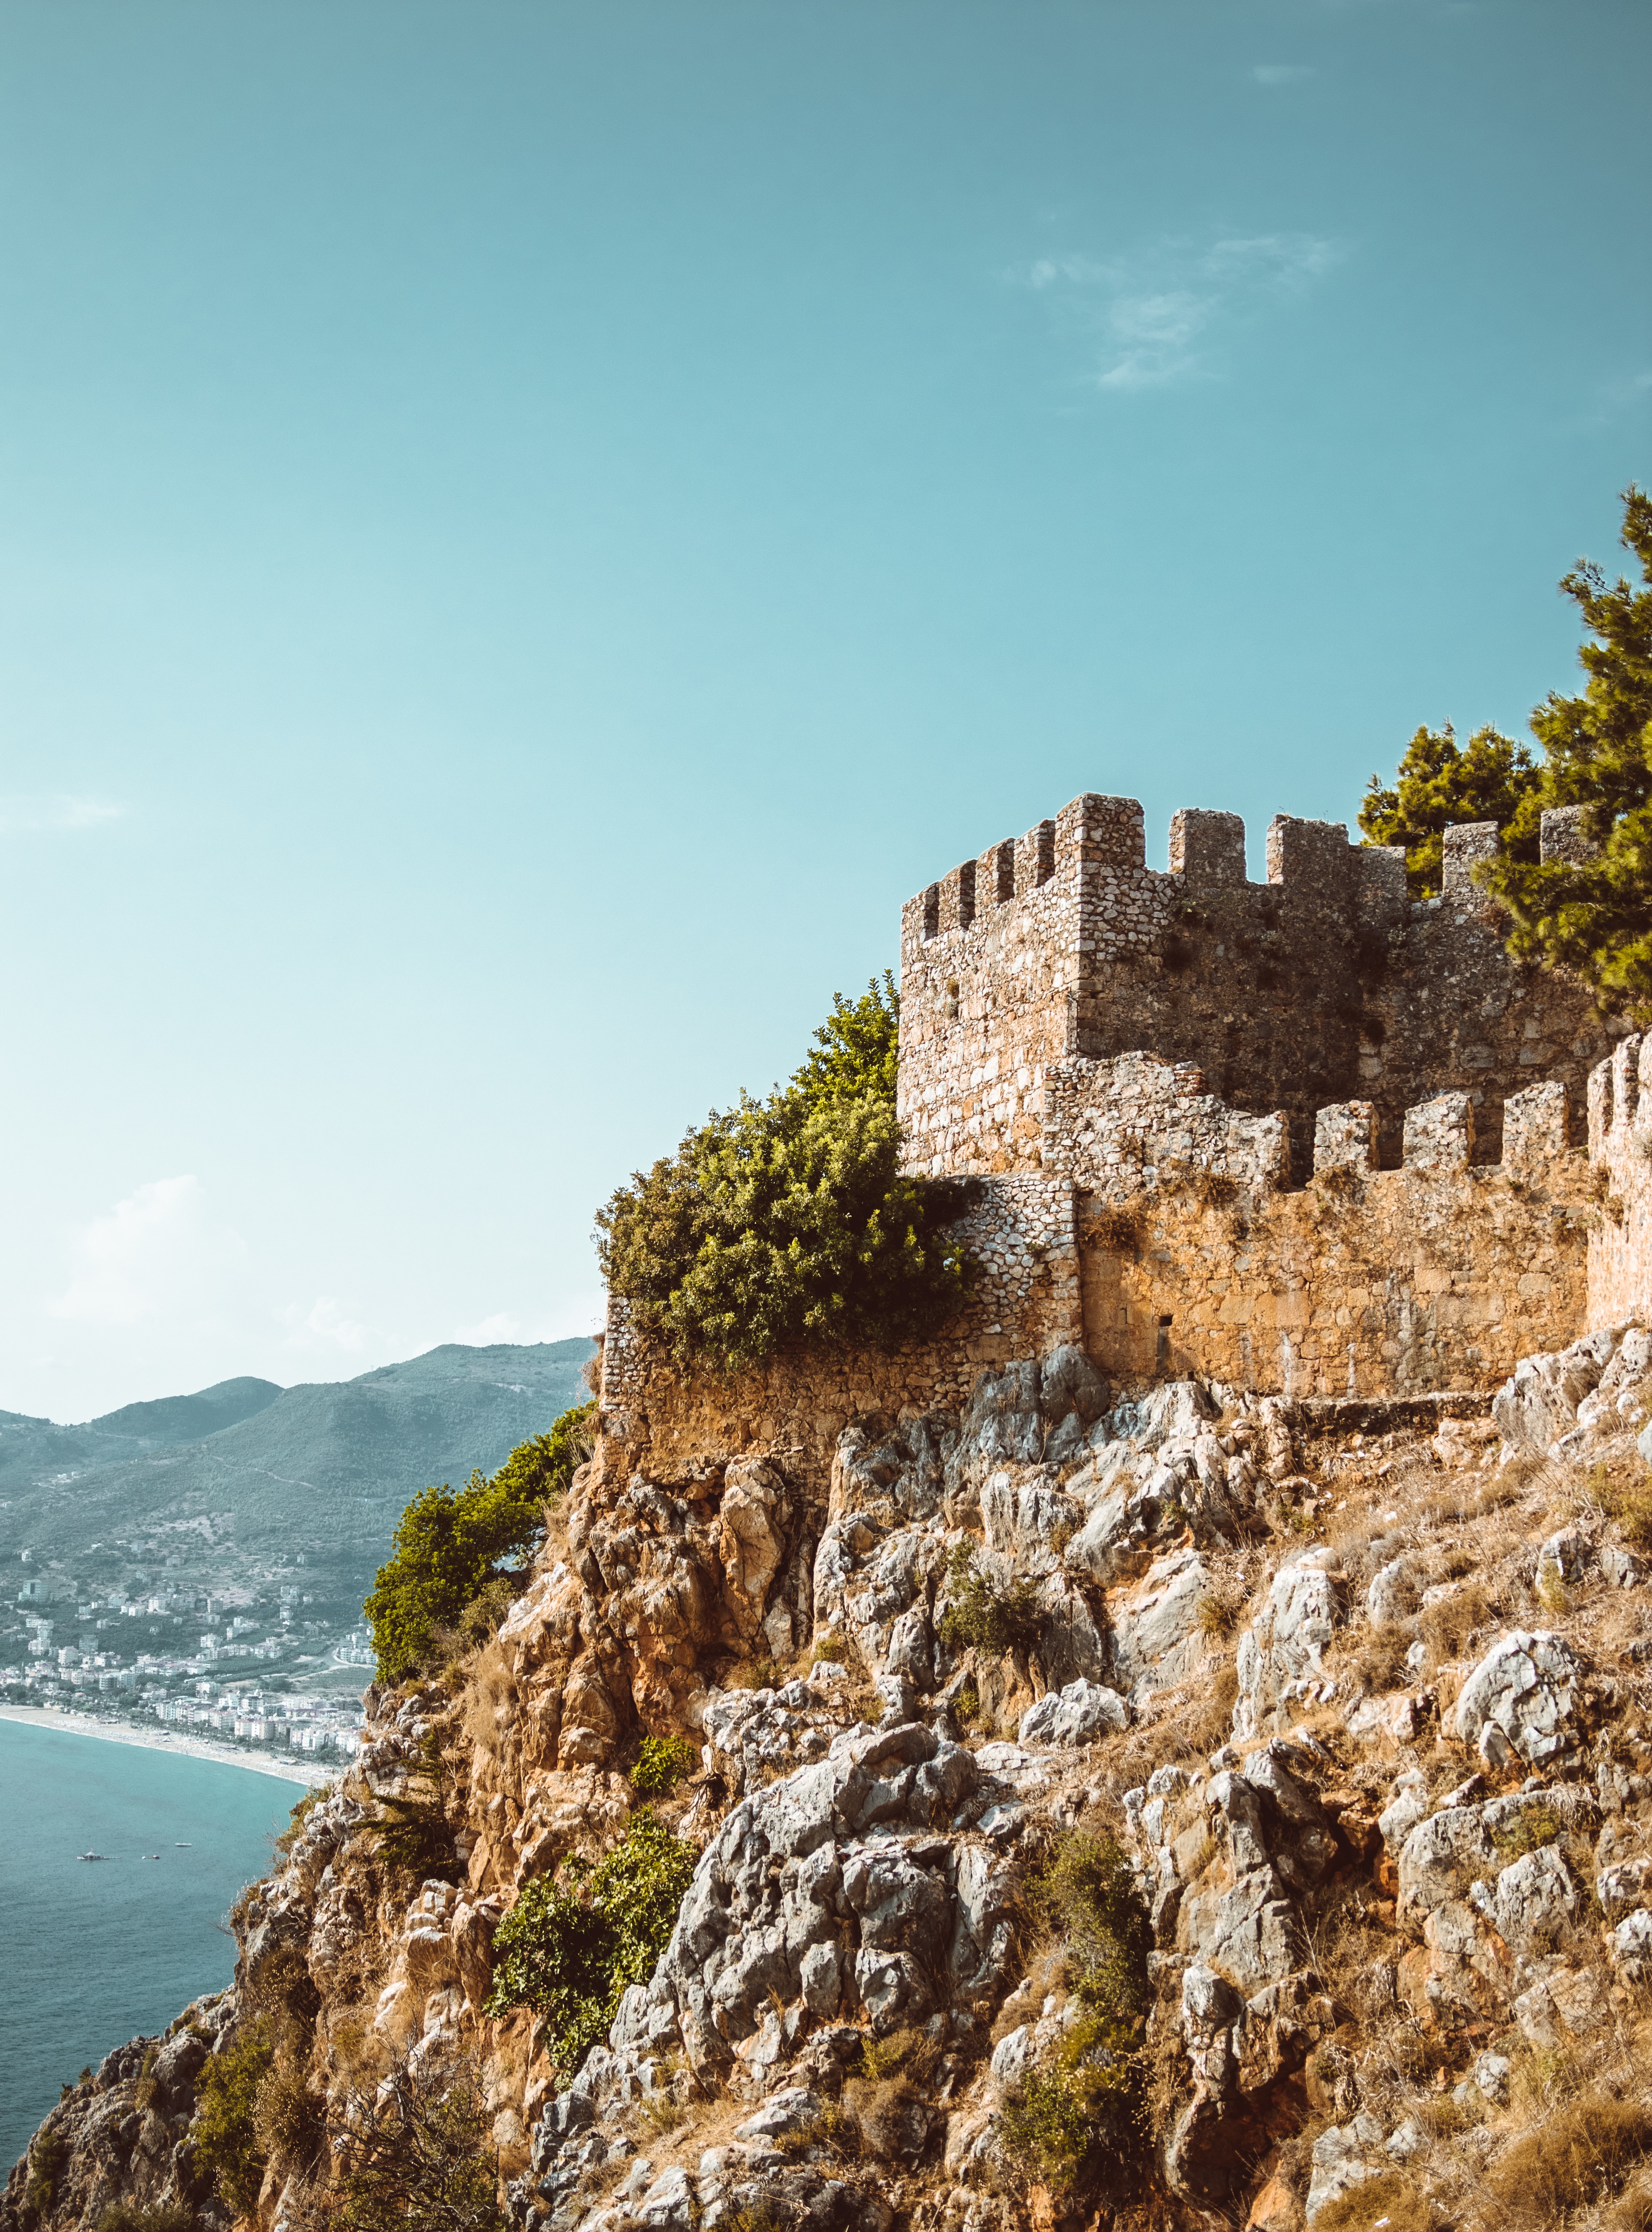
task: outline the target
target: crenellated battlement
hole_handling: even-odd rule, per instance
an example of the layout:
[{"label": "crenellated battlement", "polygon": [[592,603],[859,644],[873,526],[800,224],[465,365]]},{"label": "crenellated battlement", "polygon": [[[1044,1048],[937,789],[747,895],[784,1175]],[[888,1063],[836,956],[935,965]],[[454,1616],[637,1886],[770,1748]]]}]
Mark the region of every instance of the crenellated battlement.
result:
[{"label": "crenellated battlement", "polygon": [[1247,878],[1245,824],[1233,813],[1185,808],[1171,818],[1166,871],[1147,867],[1143,809],[1134,800],[1085,793],[1019,840],[1004,840],[913,897],[902,911],[901,1105],[913,1167],[940,1174],[1044,1168],[1047,1152],[1046,1079],[1055,1064],[1143,1052],[1199,1067],[1218,1096],[1242,1113],[1287,1116],[1293,1179],[1308,1178],[1318,1110],[1357,1100],[1370,1102],[1377,1166],[1401,1164],[1406,1110],[1454,1091],[1469,1099],[1480,1156],[1497,1158],[1504,1105],[1538,1078],[1560,1082],[1581,1114],[1584,1075],[1610,1044],[1587,992],[1565,979],[1516,970],[1472,872],[1496,847],[1493,824],[1461,825],[1447,832],[1441,895],[1422,905],[1408,900],[1401,849],[1351,845],[1344,825],[1278,815],[1267,829],[1265,882]]}]

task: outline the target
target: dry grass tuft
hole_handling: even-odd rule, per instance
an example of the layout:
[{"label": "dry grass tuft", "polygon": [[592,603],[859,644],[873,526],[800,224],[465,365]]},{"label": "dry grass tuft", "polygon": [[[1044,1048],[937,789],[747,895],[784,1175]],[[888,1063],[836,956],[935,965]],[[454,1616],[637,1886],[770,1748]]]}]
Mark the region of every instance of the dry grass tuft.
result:
[{"label": "dry grass tuft", "polygon": [[1483,1584],[1469,1580],[1443,1599],[1425,1608],[1418,1619],[1419,1635],[1428,1647],[1430,1671],[1463,1656],[1473,1637],[1493,1619],[1493,1610]]},{"label": "dry grass tuft", "polygon": [[1380,2172],[1315,2212],[1314,2232],[1375,2232],[1379,2225],[1390,2232],[1436,2232],[1446,2222],[1412,2180],[1397,2172]]},{"label": "dry grass tuft", "polygon": [[1508,2148],[1488,2173],[1488,2188],[1506,2214],[1510,2225],[1549,2228],[1562,2222],[1568,2211],[1616,2195],[1652,2146],[1652,2112],[1642,2105],[1591,2091],[1550,2116]]},{"label": "dry grass tuft", "polygon": [[482,1646],[467,1671],[461,1717],[463,1733],[472,1744],[494,1757],[500,1755],[505,1730],[521,1702],[518,1687],[506,1652],[495,1636]]},{"label": "dry grass tuft", "polygon": [[1412,1638],[1410,1626],[1399,1625],[1376,1626],[1366,1620],[1350,1620],[1334,1633],[1325,1654],[1326,1664],[1333,1667],[1340,1685],[1345,1679],[1365,1695],[1381,1696],[1406,1684],[1409,1674],[1406,1655]]}]

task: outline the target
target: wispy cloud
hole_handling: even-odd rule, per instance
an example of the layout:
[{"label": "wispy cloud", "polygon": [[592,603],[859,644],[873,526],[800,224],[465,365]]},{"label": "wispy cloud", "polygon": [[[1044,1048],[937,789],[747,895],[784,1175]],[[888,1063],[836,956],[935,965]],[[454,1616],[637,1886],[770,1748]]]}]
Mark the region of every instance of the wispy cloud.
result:
[{"label": "wispy cloud", "polygon": [[46,1304],[49,1316],[102,1326],[129,1326],[153,1317],[175,1316],[196,1321],[212,1314],[228,1281],[240,1272],[248,1253],[239,1234],[212,1221],[200,1182],[191,1174],[146,1183],[84,1227],[74,1242],[74,1269],[67,1288]]},{"label": "wispy cloud", "polygon": [[103,799],[77,794],[0,795],[0,835],[57,831],[78,831],[100,827],[122,817],[126,810],[122,805]]},{"label": "wispy cloud", "polygon": [[1652,399],[1652,370],[1643,370],[1637,373],[1613,379],[1603,383],[1602,390],[1603,400],[1609,409],[1619,409]]},{"label": "wispy cloud", "polygon": [[1086,380],[1103,391],[1125,391],[1217,376],[1219,341],[1270,307],[1307,290],[1335,266],[1344,252],[1336,242],[1313,235],[1270,233],[1220,237],[1201,245],[1176,240],[1131,256],[1105,261],[1075,252],[1040,257],[1015,276],[1093,336],[1094,360]]},{"label": "wispy cloud", "polygon": [[282,1314],[288,1329],[284,1345],[289,1350],[302,1353],[359,1354],[367,1345],[370,1330],[335,1296],[319,1296],[307,1311],[301,1305],[288,1306]]},{"label": "wispy cloud", "polygon": [[1314,66],[1298,64],[1278,63],[1260,63],[1252,68],[1249,74],[1254,82],[1266,88],[1279,88],[1303,82],[1317,75]]}]

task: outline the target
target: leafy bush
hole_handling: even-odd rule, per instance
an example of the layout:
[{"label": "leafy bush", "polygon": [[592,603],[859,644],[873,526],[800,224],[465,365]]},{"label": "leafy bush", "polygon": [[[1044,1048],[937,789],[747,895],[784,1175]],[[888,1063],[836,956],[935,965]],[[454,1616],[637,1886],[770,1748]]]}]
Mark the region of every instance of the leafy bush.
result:
[{"label": "leafy bush", "polygon": [[288,1826],[273,1841],[275,1852],[284,1856],[290,1853],[301,1836],[309,1814],[326,1794],[320,1789],[313,1788],[306,1791],[291,1810]]},{"label": "leafy bush", "polygon": [[95,2232],[195,2232],[196,2213],[184,2203],[157,2203],[144,2207],[119,2202],[104,2211],[95,2222]]},{"label": "leafy bush", "polygon": [[754,1365],[794,1341],[893,1344],[925,1336],[956,1311],[965,1294],[963,1260],[943,1236],[964,1198],[958,1184],[913,1180],[900,1175],[901,1129],[893,1106],[898,998],[890,978],[853,1003],[836,995],[832,1015],[816,1033],[817,1046],[787,1086],[761,1103],[742,1094],[740,1106],[686,1134],[677,1152],[617,1191],[596,1217],[598,1254],[607,1285],[627,1300],[639,1325],[664,1342],[683,1365],[703,1362],[727,1372]]},{"label": "leafy bush", "polygon": [[[365,1606],[382,1682],[398,1683],[438,1661],[444,1634],[451,1632],[470,1607],[538,1544],[542,1534],[544,1506],[564,1490],[586,1449],[593,1405],[587,1403],[563,1413],[549,1431],[520,1444],[491,1478],[476,1472],[457,1494],[445,1485],[427,1488],[405,1508],[396,1529],[391,1558],[379,1570]],[[509,1596],[508,1584],[494,1589],[491,1603],[501,1612]]]},{"label": "leafy bush", "polygon": [[504,2232],[497,2202],[497,2161],[489,2144],[489,2119],[475,2069],[465,2062],[456,2072],[416,2075],[402,2064],[369,2095],[353,2098],[341,2169],[327,2210],[338,2232]]},{"label": "leafy bush", "polygon": [[997,1589],[988,1576],[975,1570],[972,1547],[966,1542],[956,1545],[949,1560],[947,1585],[948,1606],[939,1628],[943,1641],[954,1647],[969,1646],[1000,1656],[1007,1652],[1022,1656],[1037,1642],[1041,1625],[1033,1587],[1027,1581],[1015,1581],[1006,1590]]},{"label": "leafy bush", "polygon": [[1086,2182],[1105,2166],[1114,2178],[1135,2167],[1143,2143],[1141,2041],[1150,1995],[1146,1965],[1150,1934],[1125,1853],[1111,1836],[1092,1837],[1074,1832],[1060,1840],[1049,1869],[1032,1886],[1032,1906],[1051,1921],[1064,1939],[1068,1982],[1083,2010],[1049,2057],[1027,2072],[1007,2096],[1003,2111],[1004,2139],[1010,2152],[1057,2190]]},{"label": "leafy bush", "polygon": [[208,2057],[199,2080],[200,2105],[192,2132],[199,2157],[214,2181],[221,2196],[238,2216],[252,2213],[267,2165],[256,2131],[256,2095],[273,2064],[275,2051],[275,2019],[265,2012],[243,2026],[231,2041]]},{"label": "leafy bush", "polygon": [[693,1874],[696,1855],[646,1808],[633,1816],[621,1841],[594,1865],[572,1858],[555,1876],[530,1882],[500,1924],[495,1937],[496,1979],[484,2012],[499,2017],[517,2006],[533,2007],[547,2019],[549,2056],[565,2080],[577,2072],[589,2051],[604,2039],[627,1987],[647,1980],[666,1944]]},{"label": "leafy bush", "polygon": [[693,1747],[680,1735],[665,1737],[644,1737],[639,1757],[630,1772],[631,1786],[640,1794],[649,1797],[667,1792],[696,1766],[696,1755]]}]

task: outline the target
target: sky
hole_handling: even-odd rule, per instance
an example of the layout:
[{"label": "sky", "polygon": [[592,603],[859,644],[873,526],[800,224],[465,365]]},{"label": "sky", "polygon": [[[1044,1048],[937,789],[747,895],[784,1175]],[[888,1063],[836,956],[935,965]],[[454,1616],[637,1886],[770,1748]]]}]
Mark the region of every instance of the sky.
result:
[{"label": "sky", "polygon": [[555,1339],[600,1325],[593,1210],[709,1109],[789,1074],[832,999],[896,961],[902,899],[1086,789],[1141,798],[1155,866],[1178,806],[1241,811],[1255,877],[1275,812],[1346,820],[1421,722],[1521,730],[1533,703],[1576,684],[1577,620],[1555,584],[1580,555],[1616,564],[1620,490],[1652,474],[1652,289],[1648,283],[1652,10],[1636,0],[0,0],[0,1407],[68,1420],[247,1372],[282,1381],[343,1378],[443,1341]]}]

